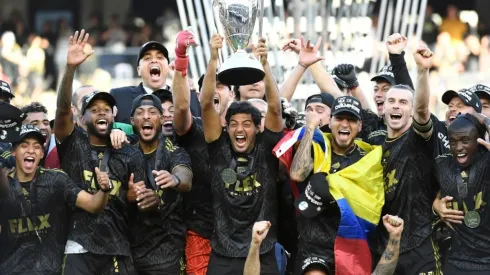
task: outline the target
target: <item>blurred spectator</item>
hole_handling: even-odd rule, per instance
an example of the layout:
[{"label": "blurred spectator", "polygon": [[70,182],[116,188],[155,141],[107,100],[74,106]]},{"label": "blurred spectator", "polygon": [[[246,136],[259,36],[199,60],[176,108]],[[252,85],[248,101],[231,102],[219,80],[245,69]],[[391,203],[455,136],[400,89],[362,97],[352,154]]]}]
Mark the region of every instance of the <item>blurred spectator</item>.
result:
[{"label": "blurred spectator", "polygon": [[67,19],[63,18],[58,21],[58,32],[55,53],[55,62],[57,69],[58,75],[62,75],[59,72],[63,70],[66,63],[66,55],[68,47],[68,38],[73,32],[69,24]]},{"label": "blurred spectator", "polygon": [[138,47],[149,41],[155,40],[152,28],[149,24],[145,24],[141,29],[139,33],[133,34],[131,45],[133,47]]},{"label": "blurred spectator", "polygon": [[468,30],[468,26],[459,19],[459,12],[457,7],[453,5],[449,5],[447,8],[447,16],[443,20],[440,27],[440,31],[441,33],[445,32],[449,33],[450,37],[453,42],[462,42],[464,37]]},{"label": "blurred spectator", "polygon": [[103,31],[102,18],[101,13],[97,11],[93,11],[90,15],[89,18],[89,22],[88,26],[86,30],[90,35],[90,39],[89,43],[92,45],[97,46],[103,45],[102,44],[100,40],[100,36],[101,36]]},{"label": "blurred spectator", "polygon": [[13,32],[9,31],[3,33],[1,39],[1,53],[0,62],[3,67],[3,71],[11,78],[12,82],[12,86],[15,86],[17,82],[18,72],[18,65],[22,59],[22,55],[21,48],[16,42],[16,38]]},{"label": "blurred spectator", "polygon": [[432,17],[433,13],[432,6],[428,5],[427,4],[425,18],[423,26],[422,40],[433,50],[437,41],[437,37],[439,32],[437,24],[433,21]]},{"label": "blurred spectator", "polygon": [[481,47],[479,38],[474,35],[470,35],[466,37],[465,42],[466,46],[468,49],[468,56],[465,64],[465,68],[467,72],[477,72],[479,69],[479,59]]},{"label": "blurred spectator", "polygon": [[463,61],[465,63],[468,52],[463,43],[451,44],[451,37],[449,33],[443,32],[438,36],[437,43],[435,49],[433,61],[434,66],[438,68],[439,72],[444,75],[454,75],[461,72],[465,72],[464,71]]},{"label": "blurred spectator", "polygon": [[112,14],[110,22],[108,28],[102,35],[101,39],[105,42],[105,46],[110,46],[108,47],[114,46],[118,44],[122,44],[125,45],[126,43],[127,34],[126,33],[123,29],[120,23],[120,18],[118,14]]}]

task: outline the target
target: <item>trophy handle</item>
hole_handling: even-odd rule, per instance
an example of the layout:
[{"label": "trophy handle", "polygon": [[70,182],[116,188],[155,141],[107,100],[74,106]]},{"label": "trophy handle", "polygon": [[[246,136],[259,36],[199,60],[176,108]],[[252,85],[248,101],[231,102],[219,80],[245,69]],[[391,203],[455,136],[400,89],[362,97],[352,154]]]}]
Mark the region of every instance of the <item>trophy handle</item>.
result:
[{"label": "trophy handle", "polygon": [[262,36],[263,30],[263,26],[264,8],[264,0],[259,0],[259,14],[258,18],[259,22],[259,32],[258,34],[259,40]]}]

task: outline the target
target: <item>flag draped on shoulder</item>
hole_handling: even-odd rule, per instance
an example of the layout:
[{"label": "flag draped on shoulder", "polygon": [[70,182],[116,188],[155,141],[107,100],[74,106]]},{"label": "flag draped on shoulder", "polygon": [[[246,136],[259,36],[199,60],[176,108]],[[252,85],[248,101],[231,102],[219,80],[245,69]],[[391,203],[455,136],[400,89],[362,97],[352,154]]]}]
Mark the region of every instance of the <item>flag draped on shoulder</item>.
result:
[{"label": "flag draped on shoulder", "polygon": [[[341,213],[340,222],[334,246],[335,264],[336,275],[358,274],[362,275],[372,273],[372,260],[367,240],[369,235],[374,231],[381,218],[381,211],[384,204],[384,185],[381,161],[383,149],[379,146],[372,146],[359,140],[355,141],[356,145],[368,153],[357,162],[335,173],[329,174],[331,162],[331,134],[322,133],[318,129],[314,132],[312,144],[314,154],[313,159],[313,173],[326,173],[330,192],[336,201]],[[303,138],[305,131],[305,126],[287,135],[276,145],[273,152],[289,170],[291,166],[293,150],[295,144]]]}]

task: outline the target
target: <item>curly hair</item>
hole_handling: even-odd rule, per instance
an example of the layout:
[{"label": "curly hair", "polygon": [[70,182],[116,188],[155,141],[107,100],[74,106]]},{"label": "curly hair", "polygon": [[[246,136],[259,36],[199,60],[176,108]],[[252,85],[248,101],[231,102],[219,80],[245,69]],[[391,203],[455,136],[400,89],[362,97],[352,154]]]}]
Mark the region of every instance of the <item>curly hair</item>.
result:
[{"label": "curly hair", "polygon": [[21,111],[25,114],[32,113],[36,113],[41,112],[47,114],[47,110],[46,107],[39,102],[32,102],[32,103],[21,108]]}]

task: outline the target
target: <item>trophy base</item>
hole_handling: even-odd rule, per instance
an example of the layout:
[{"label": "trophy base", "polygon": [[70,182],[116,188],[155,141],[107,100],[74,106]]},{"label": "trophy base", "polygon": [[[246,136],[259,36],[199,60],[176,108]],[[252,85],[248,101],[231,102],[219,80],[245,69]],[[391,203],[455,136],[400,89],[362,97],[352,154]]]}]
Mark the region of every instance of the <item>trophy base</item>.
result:
[{"label": "trophy base", "polygon": [[220,71],[218,75],[218,79],[221,83],[229,85],[248,85],[256,83],[262,80],[265,75],[262,64],[257,60],[248,56],[248,54],[244,51],[238,51],[225,60],[221,67]]}]

